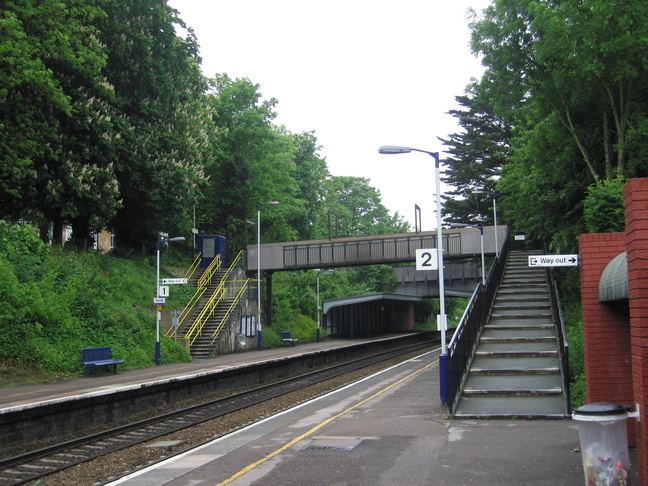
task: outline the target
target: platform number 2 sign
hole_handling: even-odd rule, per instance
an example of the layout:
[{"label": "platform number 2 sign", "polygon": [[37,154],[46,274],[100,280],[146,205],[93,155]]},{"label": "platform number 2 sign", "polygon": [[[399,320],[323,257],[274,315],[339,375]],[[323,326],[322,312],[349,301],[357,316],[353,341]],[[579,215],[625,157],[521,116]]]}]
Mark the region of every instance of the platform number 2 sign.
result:
[{"label": "platform number 2 sign", "polygon": [[416,270],[438,270],[438,266],[437,249],[416,249]]}]

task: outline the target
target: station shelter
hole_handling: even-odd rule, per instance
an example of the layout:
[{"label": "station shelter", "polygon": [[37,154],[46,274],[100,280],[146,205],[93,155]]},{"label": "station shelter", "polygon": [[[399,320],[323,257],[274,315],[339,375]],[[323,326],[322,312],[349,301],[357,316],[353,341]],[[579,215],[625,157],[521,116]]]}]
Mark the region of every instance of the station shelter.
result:
[{"label": "station shelter", "polygon": [[336,299],[323,300],[323,326],[329,336],[349,338],[364,337],[410,331],[414,329],[414,303],[422,301],[422,297],[410,295],[390,293],[376,293]]}]

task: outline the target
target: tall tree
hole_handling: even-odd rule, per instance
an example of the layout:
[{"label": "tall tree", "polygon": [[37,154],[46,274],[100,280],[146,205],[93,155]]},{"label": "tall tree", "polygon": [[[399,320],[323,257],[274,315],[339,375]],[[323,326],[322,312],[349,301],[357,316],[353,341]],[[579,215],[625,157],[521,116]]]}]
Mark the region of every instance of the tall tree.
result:
[{"label": "tall tree", "polygon": [[[325,207],[326,211],[334,215],[332,236],[342,237],[401,233],[408,231],[409,226],[398,213],[391,215],[381,201],[380,192],[375,188],[369,185],[369,180],[365,178],[345,176],[333,176],[327,181]],[[328,233],[328,219],[320,221],[318,232],[321,238],[325,238]]]},{"label": "tall tree", "polygon": [[646,74],[647,65],[641,53],[645,50],[648,10],[646,3],[636,0],[621,3],[596,0],[562,0],[558,1],[496,0],[472,26],[472,46],[487,68],[478,88],[491,100],[493,109],[513,130],[510,155],[497,188],[503,196],[501,208],[510,216],[509,221],[537,236],[553,238],[556,244],[574,244],[574,233],[582,229],[582,202],[588,195],[587,186],[607,180],[645,173],[648,165],[637,157],[642,141],[646,139],[646,89],[640,81]]},{"label": "tall tree", "polygon": [[326,181],[330,176],[326,161],[317,154],[320,149],[314,132],[306,132],[299,134],[292,135],[295,153],[294,159],[295,167],[295,172],[294,176],[297,182],[299,198],[302,203],[300,211],[295,219],[291,222],[291,226],[297,230],[297,237],[301,240],[313,239],[317,237],[316,231],[319,221],[325,217],[324,210],[324,190]]},{"label": "tall tree", "polygon": [[111,122],[112,113],[110,105],[112,92],[102,73],[105,62],[105,55],[92,22],[101,17],[104,12],[91,2],[72,0],[65,2],[46,1],[38,2],[24,0],[6,2],[0,20],[3,37],[2,50],[2,89],[0,93],[0,114],[2,167],[0,183],[5,215],[30,219],[40,224],[55,223],[54,240],[59,240],[63,223],[71,223],[84,240],[89,235],[90,220],[102,221],[114,214],[118,202],[111,150],[115,140]]},{"label": "tall tree", "polygon": [[187,220],[197,195],[198,184],[203,180],[204,153],[207,146],[206,130],[207,120],[203,106],[203,96],[207,81],[201,75],[197,41],[190,29],[184,39],[177,32],[185,28],[177,12],[168,6],[166,0],[107,0],[101,3],[107,15],[97,22],[101,42],[105,44],[108,57],[105,73],[115,92],[118,117],[115,121],[122,139],[115,172],[119,183],[122,206],[108,224],[116,233],[118,246],[134,248],[153,246],[160,232],[177,232]]},{"label": "tall tree", "polygon": [[204,190],[205,196],[199,205],[200,219],[205,230],[226,235],[234,248],[242,248],[246,221],[256,219],[258,205],[270,201],[280,201],[280,206],[264,212],[262,235],[270,241],[295,239],[295,231],[288,223],[297,213],[300,205],[296,199],[297,185],[295,180],[294,145],[290,136],[272,124],[276,114],[274,110],[276,99],[263,100],[258,85],[245,78],[233,80],[225,74],[218,74],[212,81],[212,90],[207,97],[207,106],[215,127],[214,131],[210,134],[212,159],[207,169],[209,180]]},{"label": "tall tree", "polygon": [[476,81],[470,84],[465,95],[455,97],[462,109],[449,111],[457,120],[463,131],[449,135],[442,143],[449,148],[445,151],[451,156],[444,160],[445,164],[449,168],[442,180],[453,188],[445,194],[443,208],[446,222],[483,224],[494,224],[494,216],[492,199],[489,195],[473,194],[476,190],[494,193],[500,170],[505,165],[509,151],[512,131],[505,119],[497,115],[486,95],[487,93]]}]

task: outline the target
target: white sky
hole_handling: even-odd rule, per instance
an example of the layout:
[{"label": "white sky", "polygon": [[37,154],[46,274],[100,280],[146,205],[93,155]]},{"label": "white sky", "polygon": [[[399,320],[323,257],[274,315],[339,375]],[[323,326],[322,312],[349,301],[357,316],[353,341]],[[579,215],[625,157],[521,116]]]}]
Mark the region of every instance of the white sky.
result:
[{"label": "white sky", "polygon": [[445,138],[458,130],[457,121],[446,112],[457,107],[454,96],[461,95],[472,77],[479,77],[483,71],[478,60],[470,54],[467,9],[472,6],[478,13],[489,4],[489,0],[328,0],[170,0],[169,4],[180,12],[180,17],[196,32],[205,76],[226,72],[232,79],[245,77],[257,85],[264,99],[278,99],[276,123],[295,133],[314,130],[332,175],[364,177],[381,193],[383,204],[393,213],[397,211],[414,227],[414,204],[421,208],[423,231],[436,229],[434,161],[428,154],[380,155],[377,148],[382,145],[402,145],[435,152],[443,148],[437,137]]}]

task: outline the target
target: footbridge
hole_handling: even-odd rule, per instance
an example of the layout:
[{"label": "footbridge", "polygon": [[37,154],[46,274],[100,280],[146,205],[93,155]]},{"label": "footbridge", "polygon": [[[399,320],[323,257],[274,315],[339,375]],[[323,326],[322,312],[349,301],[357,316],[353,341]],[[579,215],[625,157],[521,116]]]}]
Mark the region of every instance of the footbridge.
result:
[{"label": "footbridge", "polygon": [[[346,267],[381,264],[397,265],[415,263],[417,249],[437,249],[437,231],[399,234],[367,236],[293,242],[261,244],[260,248],[261,256],[261,268],[265,275],[279,271],[289,271]],[[477,228],[444,229],[441,233],[444,257],[444,278],[448,295],[465,295],[470,296],[481,276],[481,259],[482,250],[481,231]],[[438,274],[437,270],[419,271],[411,266],[395,266],[394,271],[399,281],[399,287],[395,292],[426,297],[438,296]],[[507,235],[507,227],[485,226],[483,230],[483,250],[485,258],[499,252]],[[248,245],[247,250],[247,272],[257,273],[258,245]],[[473,261],[455,263],[468,258]]]}]

